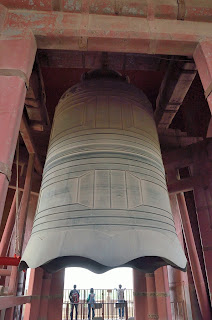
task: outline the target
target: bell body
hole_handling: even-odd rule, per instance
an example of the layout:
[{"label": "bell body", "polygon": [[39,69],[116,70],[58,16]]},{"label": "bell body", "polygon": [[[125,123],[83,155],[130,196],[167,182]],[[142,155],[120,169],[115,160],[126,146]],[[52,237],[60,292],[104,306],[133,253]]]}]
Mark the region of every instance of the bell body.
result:
[{"label": "bell body", "polygon": [[38,204],[32,234],[22,259],[22,266],[26,265],[32,268],[41,266],[53,272],[65,266],[82,266],[99,273],[120,266],[130,266],[149,272],[161,266],[170,264],[181,269],[186,268],[186,259],[177,237],[171,212],[157,132],[150,103],[144,94],[133,86],[119,79],[102,78],[98,79],[91,79],[83,81],[70,89],[62,96],[56,109]]}]

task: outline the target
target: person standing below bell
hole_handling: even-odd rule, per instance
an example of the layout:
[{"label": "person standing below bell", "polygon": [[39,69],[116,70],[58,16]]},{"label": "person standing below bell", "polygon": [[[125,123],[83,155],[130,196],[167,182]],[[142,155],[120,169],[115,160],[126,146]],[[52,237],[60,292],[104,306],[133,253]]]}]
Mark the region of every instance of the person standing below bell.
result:
[{"label": "person standing below bell", "polygon": [[71,320],[73,320],[73,316],[74,308],[75,307],[76,316],[76,320],[77,320],[78,311],[79,295],[80,297],[79,291],[75,288],[78,286],[74,285],[73,290],[70,291],[69,297],[71,305],[71,312],[70,314]]},{"label": "person standing below bell", "polygon": [[123,289],[121,284],[120,284],[118,289],[114,289],[118,291],[117,292],[118,303],[123,303],[123,307],[121,308],[119,308],[119,317],[122,318],[124,317],[124,301],[125,303],[124,296],[124,290],[127,290],[125,289],[127,288]]},{"label": "person standing below bell", "polygon": [[[95,297],[94,290],[92,287],[90,290],[90,293],[87,299],[88,307],[88,318],[89,320],[92,319],[96,316],[95,315],[95,310],[94,312],[95,306]],[[92,318],[91,317],[91,308],[92,310]]]}]

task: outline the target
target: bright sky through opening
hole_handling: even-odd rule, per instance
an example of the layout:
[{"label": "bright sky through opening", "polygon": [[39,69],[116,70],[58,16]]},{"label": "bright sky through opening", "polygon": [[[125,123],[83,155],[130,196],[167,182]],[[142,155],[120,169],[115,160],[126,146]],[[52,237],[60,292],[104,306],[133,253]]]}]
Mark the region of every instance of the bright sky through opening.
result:
[{"label": "bright sky through opening", "polygon": [[76,284],[78,289],[89,289],[92,287],[95,289],[111,289],[118,288],[118,284],[122,284],[123,288],[132,289],[133,287],[132,268],[121,268],[113,269],[105,273],[101,274],[96,274],[86,269],[80,268],[65,268],[65,278],[64,289],[69,289],[73,288],[73,285]]}]

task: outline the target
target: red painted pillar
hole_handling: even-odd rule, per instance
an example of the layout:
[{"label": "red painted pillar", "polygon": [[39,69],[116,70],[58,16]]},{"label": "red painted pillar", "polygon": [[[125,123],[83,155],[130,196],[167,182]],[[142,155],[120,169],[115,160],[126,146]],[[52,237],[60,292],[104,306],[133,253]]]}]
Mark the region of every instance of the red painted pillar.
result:
[{"label": "red painted pillar", "polygon": [[[14,226],[15,222],[16,212],[16,192],[15,192],[12,204],[10,210],[5,227],[3,233],[2,238],[0,244],[0,256],[5,256],[7,253],[10,240]],[[20,192],[17,193],[20,194]]]},{"label": "red painted pillar", "polygon": [[[27,170],[25,181],[24,190],[21,202],[18,223],[18,231],[17,246],[16,250],[19,255],[22,253],[22,247],[24,236],[24,230],[26,219],[29,200],[30,195],[32,178],[34,167],[34,154],[30,154],[29,157],[28,165]],[[8,291],[9,294],[15,295],[17,291],[18,279],[18,268],[16,267],[12,267],[11,275],[10,277]],[[6,310],[5,319],[6,320],[12,320],[14,311],[14,308],[10,308]]]},{"label": "red painted pillar", "polygon": [[20,254],[22,254],[22,249],[24,238],[25,226],[27,217],[29,201],[30,197],[32,180],[33,176],[34,166],[34,158],[35,158],[34,154],[29,154],[28,166],[27,169],[24,187],[20,208],[19,218],[18,225],[18,239],[19,243],[18,252]]},{"label": "red painted pillar", "polygon": [[[201,80],[204,89],[206,100],[207,98],[208,104],[211,112],[212,114],[212,41],[202,40],[198,45],[195,51],[193,56],[197,67],[198,72],[200,76]],[[212,137],[212,116],[211,118],[207,133],[207,137]]]},{"label": "red painted pillar", "polygon": [[156,292],[155,279],[154,273],[146,273],[145,275],[146,279],[147,295],[148,316],[148,318],[153,319],[159,319],[158,311],[157,306]]},{"label": "red painted pillar", "polygon": [[[171,306],[172,312],[172,316],[175,317],[188,318],[189,320],[196,319],[202,320],[201,319],[198,303],[196,298],[195,300],[195,292],[192,291],[193,287],[193,280],[189,277],[188,272],[183,272],[168,265],[167,271],[168,269],[168,274],[170,293]],[[181,244],[182,248],[184,248],[184,243],[182,229],[182,225],[177,197],[174,193],[168,197],[170,197],[170,202],[172,213],[174,219],[176,231],[179,240]],[[169,182],[175,181],[179,171],[172,167],[173,168],[169,168],[167,174]],[[189,270],[189,264],[188,267]]]},{"label": "red painted pillar", "polygon": [[133,281],[134,301],[134,308],[135,320],[146,320],[147,318],[147,298],[146,281],[145,274],[140,271],[136,269],[133,269]]},{"label": "red painted pillar", "polygon": [[211,310],[208,299],[207,293],[203,276],[198,256],[194,239],[192,231],[189,217],[186,204],[185,199],[183,194],[178,194],[177,197],[179,205],[181,216],[186,244],[189,257],[192,274],[194,281],[196,291],[201,312],[202,316],[204,320],[210,320],[212,317]]},{"label": "red painted pillar", "polygon": [[34,37],[31,32],[25,32],[23,37],[19,36],[19,39],[15,38],[7,38],[2,34],[0,38],[0,116],[0,195],[0,222],[2,218],[2,214],[6,197],[15,150],[22,114],[26,92],[26,88],[32,69],[36,51],[36,43]]},{"label": "red painted pillar", "polygon": [[[168,270],[168,275],[170,291],[170,298],[173,316],[177,316],[180,312],[182,318],[186,316],[188,305],[188,303],[190,307],[190,297],[186,302],[185,289],[185,285],[188,292],[188,284],[187,277],[186,273],[182,272],[181,271],[170,266],[166,269]],[[179,240],[183,249],[184,246],[181,220],[180,215],[179,208],[176,195],[169,195],[172,213],[175,225],[176,232]],[[176,179],[177,175],[177,169],[173,169],[168,172],[168,179],[173,180],[171,179]]]},{"label": "red painted pillar", "polygon": [[22,248],[23,253],[25,249],[28,242],[30,238],[33,225],[34,218],[37,206],[38,199],[38,195],[35,195],[31,193],[29,201],[27,216],[25,229],[24,240]]},{"label": "red painted pillar", "polygon": [[[193,174],[196,175],[202,174],[201,178],[195,186],[194,189],[194,193],[195,203],[197,214],[202,246],[204,260],[207,279],[208,286],[210,294],[211,303],[212,305],[212,245],[211,247],[212,241],[212,161],[208,157],[208,152],[205,150],[199,150],[197,147],[194,154]],[[210,155],[210,149],[209,151],[209,157]]]},{"label": "red painted pillar", "polygon": [[172,319],[171,310],[170,297],[169,293],[169,289],[168,276],[167,267],[161,267],[155,271],[155,277],[156,295],[157,303],[158,315],[160,320],[170,320]]},{"label": "red painted pillar", "polygon": [[211,111],[212,113],[212,41],[202,40],[199,44],[196,49],[193,56],[197,67],[198,72],[200,76],[205,93],[205,98],[206,96]]},{"label": "red painted pillar", "polygon": [[[44,272],[43,277],[41,294],[41,298],[39,312],[39,319],[47,320],[48,308],[49,300],[51,299],[50,295],[51,283],[52,278],[52,274],[50,274],[46,272]],[[60,317],[59,319],[61,319]]]},{"label": "red painted pillar", "polygon": [[196,292],[192,275],[190,265],[188,264],[187,270],[187,274],[188,280],[189,290],[191,305],[191,310],[193,318],[187,313],[188,319],[193,319],[204,320],[202,317],[197,298]]},{"label": "red painted pillar", "polygon": [[[183,272],[179,270],[169,266],[168,269],[168,274],[170,289],[170,295],[172,308],[173,312],[180,310],[182,317],[187,315],[191,320],[192,318],[190,292],[187,272]],[[171,208],[175,224],[176,231],[177,235],[183,249],[184,245],[182,230],[182,227],[180,215],[179,208],[176,195],[170,195],[170,200]]]},{"label": "red painted pillar", "polygon": [[51,285],[50,289],[48,307],[48,313],[47,318],[48,320],[57,319],[61,319],[62,317],[63,298],[64,282],[65,269],[63,269],[53,274],[52,277]]},{"label": "red painted pillar", "polygon": [[[35,215],[36,208],[38,197],[39,196],[31,194],[28,207],[27,214],[26,224],[25,229],[24,238],[24,242],[22,247],[22,251],[24,251],[25,248],[27,243],[29,240],[32,228],[34,215]],[[25,291],[26,275],[25,273],[21,272],[18,277],[17,294],[18,296],[23,295]],[[21,306],[17,306],[15,309],[16,317],[15,319],[17,320],[21,320],[22,319],[22,315],[23,307],[21,304]]]},{"label": "red painted pillar", "polygon": [[31,303],[27,303],[25,307],[24,316],[23,320],[38,320],[40,305],[40,298],[42,287],[43,274],[43,270],[40,268],[36,268],[38,269],[31,269],[30,278],[29,283],[28,290],[27,294],[30,295],[35,296],[34,299],[32,299]]}]

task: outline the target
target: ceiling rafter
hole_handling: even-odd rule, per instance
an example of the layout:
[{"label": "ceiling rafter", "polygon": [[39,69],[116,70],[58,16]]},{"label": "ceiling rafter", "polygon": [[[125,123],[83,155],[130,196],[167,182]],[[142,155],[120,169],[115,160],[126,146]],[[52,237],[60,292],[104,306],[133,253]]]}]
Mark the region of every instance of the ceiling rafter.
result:
[{"label": "ceiling rafter", "polygon": [[[63,50],[47,50],[38,50],[38,56],[39,62],[41,67],[50,68],[55,68],[92,69],[96,69],[101,68],[102,64],[102,52],[86,52]],[[119,53],[107,52],[108,67],[117,70],[125,72],[125,71],[132,70],[139,71],[137,70],[154,71],[165,71],[167,67],[170,57],[165,57],[162,55],[149,55],[145,54],[125,53]]]},{"label": "ceiling rafter", "polygon": [[154,115],[157,126],[159,129],[164,130],[168,128],[180,107],[194,79],[197,72],[196,67],[193,61],[184,62],[182,61],[176,61],[174,56],[169,65],[167,71],[162,82],[156,102],[156,107]]},{"label": "ceiling rafter", "polygon": [[44,131],[45,129],[49,129],[50,125],[49,117],[48,114],[46,106],[46,96],[43,78],[38,58],[36,58],[36,59],[31,76],[29,82],[29,89],[28,89],[25,101],[25,108],[26,108],[29,125],[29,126],[32,130],[39,131]]}]

